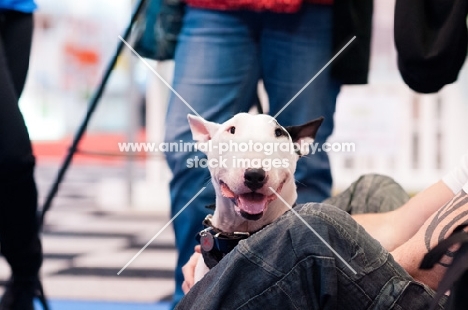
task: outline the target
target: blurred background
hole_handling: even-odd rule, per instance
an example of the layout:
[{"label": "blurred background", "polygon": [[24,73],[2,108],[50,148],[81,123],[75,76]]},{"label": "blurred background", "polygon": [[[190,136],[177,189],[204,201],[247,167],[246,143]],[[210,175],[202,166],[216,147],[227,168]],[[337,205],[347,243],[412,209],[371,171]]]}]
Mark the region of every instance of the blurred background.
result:
[{"label": "blurred background", "polygon": [[[169,91],[145,65],[125,49],[116,66],[85,137],[47,217],[44,232],[45,263],[42,271],[45,291],[55,309],[167,309],[173,289],[172,273],[176,258],[171,227],[167,228],[119,277],[117,273],[169,220],[168,184],[170,176],[163,157],[157,153],[146,154],[142,153],[129,157],[119,153],[118,142],[162,142],[166,101]],[[350,142],[355,144],[355,152],[330,152],[336,193],[341,191],[360,175],[369,171],[391,175],[410,193],[415,193],[434,182],[453,166],[468,148],[468,141],[462,134],[468,132],[468,73],[465,67],[461,72],[458,82],[433,95],[421,95],[413,92],[403,83],[396,66],[396,54],[393,41],[393,0],[375,0],[370,85],[344,87],[339,96],[335,118],[336,128],[330,142]],[[85,114],[88,102],[119,42],[118,38],[129,21],[133,2],[129,0],[37,0],[38,7],[30,68],[27,84],[20,105],[28,126],[38,161],[37,178],[42,204],[75,133]],[[148,62],[170,81],[173,63]],[[0,259],[0,285],[8,278],[8,268],[4,261]]]}]

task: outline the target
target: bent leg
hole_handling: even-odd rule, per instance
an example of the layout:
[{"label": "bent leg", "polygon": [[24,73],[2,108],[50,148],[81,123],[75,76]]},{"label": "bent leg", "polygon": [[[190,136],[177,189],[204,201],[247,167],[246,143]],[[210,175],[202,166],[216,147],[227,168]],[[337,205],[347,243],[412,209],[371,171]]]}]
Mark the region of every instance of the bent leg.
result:
[{"label": "bent leg", "polygon": [[407,202],[410,198],[405,190],[396,182],[391,178],[387,176],[376,174],[367,174],[362,176],[343,192],[333,197],[326,199],[323,203],[333,205],[351,214],[374,213],[381,213],[395,210]]},{"label": "bent leg", "polygon": [[390,254],[345,212],[332,206],[321,204],[308,204],[296,207],[297,212],[314,230],[317,234],[313,232],[292,212],[288,212],[277,221],[251,237],[243,241],[199,282],[191,290],[176,309],[267,309],[273,307],[280,309],[398,309],[419,310],[428,309],[435,293],[427,287],[415,282],[402,267],[395,262]]}]

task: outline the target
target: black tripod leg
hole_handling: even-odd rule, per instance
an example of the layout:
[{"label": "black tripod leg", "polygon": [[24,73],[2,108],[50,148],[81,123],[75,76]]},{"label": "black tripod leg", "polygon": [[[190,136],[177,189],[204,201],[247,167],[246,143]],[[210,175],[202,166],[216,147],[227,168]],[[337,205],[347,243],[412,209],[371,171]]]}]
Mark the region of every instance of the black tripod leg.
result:
[{"label": "black tripod leg", "polygon": [[[52,186],[49,191],[42,209],[42,212],[40,216],[39,223],[40,227],[42,226],[46,212],[50,209],[52,201],[56,194],[68,168],[71,163],[80,141],[86,131],[89,122],[96,108],[113,69],[124,46],[124,42],[120,40],[116,52],[109,63],[103,76],[100,85],[96,90],[88,106],[88,109],[85,117],[75,136],[66,156],[59,170],[56,178]],[[141,12],[147,0],[139,0],[132,14],[130,22],[123,35],[123,39],[127,41],[130,35],[133,25]]]}]

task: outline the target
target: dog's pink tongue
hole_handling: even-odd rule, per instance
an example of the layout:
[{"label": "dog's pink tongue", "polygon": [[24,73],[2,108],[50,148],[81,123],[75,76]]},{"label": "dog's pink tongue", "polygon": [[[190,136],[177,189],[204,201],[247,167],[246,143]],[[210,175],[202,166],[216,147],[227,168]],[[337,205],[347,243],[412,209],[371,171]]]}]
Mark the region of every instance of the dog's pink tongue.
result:
[{"label": "dog's pink tongue", "polygon": [[250,214],[259,214],[263,212],[267,206],[268,200],[267,196],[261,194],[255,193],[247,193],[249,194],[245,194],[239,195],[238,202],[238,206],[241,210]]}]

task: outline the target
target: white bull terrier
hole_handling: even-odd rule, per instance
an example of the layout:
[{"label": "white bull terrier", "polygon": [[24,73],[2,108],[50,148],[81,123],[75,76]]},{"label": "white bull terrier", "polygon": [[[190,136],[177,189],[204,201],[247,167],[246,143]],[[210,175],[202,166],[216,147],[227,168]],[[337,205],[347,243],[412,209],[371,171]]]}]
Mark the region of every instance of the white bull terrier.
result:
[{"label": "white bull terrier", "polygon": [[299,126],[281,127],[273,117],[264,114],[256,115],[241,113],[221,124],[207,121],[200,117],[187,115],[194,140],[197,141],[197,147],[207,155],[207,162],[216,195],[214,214],[207,217],[203,223],[207,228],[198,233],[204,260],[200,259],[195,270],[195,283],[199,280],[231,250],[236,246],[238,242],[276,220],[294,204],[297,198],[297,194],[294,176],[297,161],[300,157],[308,154],[310,145],[314,140],[318,129],[324,118],[319,118]]}]

